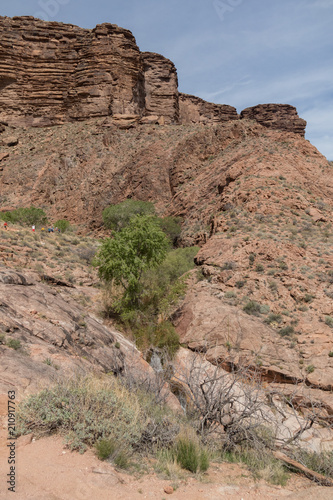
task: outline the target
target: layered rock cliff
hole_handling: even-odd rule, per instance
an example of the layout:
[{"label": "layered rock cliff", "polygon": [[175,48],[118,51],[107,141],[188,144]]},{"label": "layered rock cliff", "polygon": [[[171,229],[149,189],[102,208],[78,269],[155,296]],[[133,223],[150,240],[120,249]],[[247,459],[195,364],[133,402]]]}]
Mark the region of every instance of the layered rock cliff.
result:
[{"label": "layered rock cliff", "polygon": [[160,123],[188,124],[192,123],[213,124],[244,118],[254,119],[263,125],[304,135],[306,122],[298,117],[296,109],[290,105],[276,104],[260,105],[244,110],[239,117],[233,106],[209,103],[197,97],[178,92],[177,72],[173,63],[161,55],[149,52],[141,53],[131,32],[114,24],[104,23],[90,30],[67,24],[42,21],[29,16],[11,18],[0,16],[0,121],[22,126],[49,126],[71,121],[104,116],[116,116],[119,124],[119,117],[130,117],[136,124],[141,117],[152,116]]},{"label": "layered rock cliff", "polygon": [[300,118],[295,107],[287,104],[261,104],[256,106],[247,108],[242,111],[240,115],[241,119],[245,118],[254,120],[266,127],[282,130],[288,132],[293,132],[299,134],[304,137],[305,133],[306,121]]}]

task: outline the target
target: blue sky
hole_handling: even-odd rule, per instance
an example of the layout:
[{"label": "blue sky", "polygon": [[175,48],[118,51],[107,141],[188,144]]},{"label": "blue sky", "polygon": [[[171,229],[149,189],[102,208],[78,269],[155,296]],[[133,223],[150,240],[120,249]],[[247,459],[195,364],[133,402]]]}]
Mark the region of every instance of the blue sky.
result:
[{"label": "blue sky", "polygon": [[300,116],[308,121],[306,136],[329,160],[333,160],[333,0],[75,0],[13,0],[0,7],[0,16],[31,15],[49,20],[70,23],[89,29],[102,22],[110,22],[131,30],[141,50],[161,53],[172,60],[177,67],[180,91],[196,95],[213,102],[234,105],[239,112],[246,107],[262,103],[287,103],[296,106]]}]

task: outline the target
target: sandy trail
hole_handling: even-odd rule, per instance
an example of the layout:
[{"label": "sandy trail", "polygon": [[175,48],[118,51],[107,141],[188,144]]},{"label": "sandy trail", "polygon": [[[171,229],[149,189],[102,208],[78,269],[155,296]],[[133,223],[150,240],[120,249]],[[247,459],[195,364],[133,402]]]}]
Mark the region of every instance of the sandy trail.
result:
[{"label": "sandy trail", "polygon": [[61,437],[52,436],[36,440],[29,436],[21,436],[15,443],[16,473],[16,492],[7,491],[6,476],[9,472],[7,438],[7,396],[0,396],[0,499],[33,500],[89,500],[93,499],[106,500],[140,500],[144,499],[161,500],[168,498],[175,500],[215,500],[230,499],[245,500],[264,499],[277,500],[281,498],[309,500],[331,500],[333,496],[333,489],[317,486],[301,476],[293,475],[285,488],[268,484],[262,481],[255,483],[249,472],[245,468],[235,464],[213,464],[201,482],[193,477],[178,483],[178,488],[170,495],[163,490],[172,485],[172,481],[159,478],[154,472],[138,477],[117,471],[111,464],[99,461],[92,451],[81,454],[67,450]]}]

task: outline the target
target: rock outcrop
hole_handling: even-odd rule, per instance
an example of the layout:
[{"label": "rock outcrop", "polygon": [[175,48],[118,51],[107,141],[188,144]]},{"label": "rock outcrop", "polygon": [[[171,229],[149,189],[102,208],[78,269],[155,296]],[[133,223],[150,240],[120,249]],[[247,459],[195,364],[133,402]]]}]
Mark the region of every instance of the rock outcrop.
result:
[{"label": "rock outcrop", "polygon": [[[114,24],[106,23],[98,25],[92,30],[85,29],[69,24],[42,21],[29,16],[9,18],[0,16],[0,132],[4,130],[1,120],[17,126],[49,126],[71,121],[113,115],[118,117],[114,124],[124,128],[129,128],[140,123],[216,124],[239,119],[237,112],[232,106],[210,103],[194,96],[178,93],[177,71],[173,63],[161,55],[150,52],[141,53],[131,32]],[[306,122],[298,117],[296,109],[288,105],[266,104],[244,110],[240,117],[253,119],[265,126],[293,132],[303,136]],[[128,124],[128,117],[134,117],[132,123]]]},{"label": "rock outcrop", "polygon": [[99,25],[91,31],[67,24],[40,21],[31,17],[7,18],[0,18],[1,28],[0,57],[0,92],[1,118],[11,123],[30,125],[51,125],[74,119],[82,119],[94,116],[102,116],[117,113],[141,113],[144,108],[144,81],[141,55],[131,32],[112,24]]},{"label": "rock outcrop", "polygon": [[145,51],[142,55],[143,59],[145,80],[144,78],[145,94],[145,106],[147,115],[162,115],[165,119],[165,123],[175,122],[179,121],[178,83],[177,72],[173,62],[158,54]]},{"label": "rock outcrop", "polygon": [[240,117],[242,119],[244,118],[254,120],[266,127],[296,133],[304,137],[305,133],[306,121],[300,118],[295,107],[287,104],[260,104],[256,106],[247,108],[241,112]]},{"label": "rock outcrop", "polygon": [[196,96],[180,93],[179,98],[180,122],[184,124],[199,123],[219,123],[232,120],[237,120],[239,117],[235,108],[228,105],[216,104],[208,102]]}]

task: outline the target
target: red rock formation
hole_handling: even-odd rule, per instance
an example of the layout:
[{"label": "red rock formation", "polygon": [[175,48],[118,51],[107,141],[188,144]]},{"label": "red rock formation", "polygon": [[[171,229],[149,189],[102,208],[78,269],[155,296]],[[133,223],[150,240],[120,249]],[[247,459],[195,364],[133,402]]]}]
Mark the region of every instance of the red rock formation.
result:
[{"label": "red rock formation", "polygon": [[199,123],[218,123],[231,120],[235,120],[239,118],[236,110],[234,107],[227,105],[216,104],[208,102],[196,96],[180,93],[179,98],[180,122],[184,124]]},{"label": "red rock formation", "polygon": [[[161,55],[149,52],[141,53],[131,32],[114,24],[105,23],[97,26],[92,30],[85,29],[69,24],[41,21],[30,16],[9,18],[0,16],[0,122],[5,121],[12,125],[35,126],[46,126],[95,117],[117,115],[114,125],[124,128],[140,123],[193,123],[216,124],[238,119],[237,110],[231,106],[210,103],[194,96],[178,93],[177,71],[173,63]],[[240,117],[254,119],[264,126],[294,132],[303,136],[306,122],[298,117],[296,109],[290,105],[267,104],[245,109]],[[130,116],[133,123],[127,122]]]},{"label": "red rock formation", "polygon": [[179,122],[178,86],[178,81],[176,68],[172,62],[161,55],[145,51],[142,55],[144,64],[145,84],[145,103],[147,115],[163,115],[166,122]]},{"label": "red rock formation", "polygon": [[245,118],[255,120],[263,126],[275,129],[279,129],[288,132],[293,132],[299,134],[304,137],[305,133],[306,121],[300,118],[295,107],[287,104],[261,104],[256,106],[247,108],[242,111],[240,115],[241,119]]},{"label": "red rock formation", "polygon": [[120,113],[141,113],[144,108],[144,94],[142,61],[139,49],[131,32],[112,24],[97,25],[94,30],[87,30],[71,25],[37,20],[31,17],[7,18],[1,17],[0,64],[0,118],[12,123],[31,125],[50,125],[76,119]]}]

